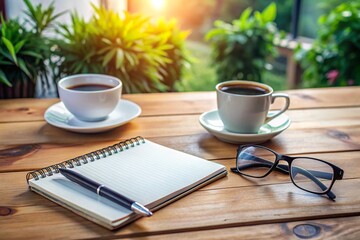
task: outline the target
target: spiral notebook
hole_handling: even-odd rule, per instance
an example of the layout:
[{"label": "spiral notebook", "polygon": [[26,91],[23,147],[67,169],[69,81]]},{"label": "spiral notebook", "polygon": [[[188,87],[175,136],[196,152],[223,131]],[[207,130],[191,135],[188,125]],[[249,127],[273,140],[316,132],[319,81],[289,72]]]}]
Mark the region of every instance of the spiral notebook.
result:
[{"label": "spiral notebook", "polygon": [[136,137],[96,151],[79,156],[69,160],[28,173],[26,177],[31,190],[80,215],[109,229],[119,228],[135,220],[140,217],[131,211],[96,194],[67,179],[59,173],[59,168],[70,168],[144,205],[152,211],[156,210],[227,174],[226,168],[219,164],[172,149],[160,145],[140,137]]}]

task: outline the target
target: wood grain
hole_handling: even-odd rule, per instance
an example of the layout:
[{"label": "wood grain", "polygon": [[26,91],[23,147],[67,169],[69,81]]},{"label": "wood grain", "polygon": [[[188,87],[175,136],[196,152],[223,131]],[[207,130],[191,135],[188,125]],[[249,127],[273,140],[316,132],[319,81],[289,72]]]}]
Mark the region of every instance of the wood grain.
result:
[{"label": "wood grain", "polygon": [[[258,201],[263,200],[268,204],[272,206],[277,205],[280,203],[284,205],[291,199],[292,204],[282,211],[296,212],[297,210],[292,208],[304,203],[307,208],[311,206],[311,202],[317,199],[314,204],[314,208],[318,205],[320,200],[326,207],[336,206],[328,199],[303,192],[295,188],[290,181],[287,175],[275,173],[264,179],[254,181],[239,176],[230,172],[228,177],[222,179],[202,189],[197,192],[205,192],[201,198],[192,199],[192,194],[178,202],[189,200],[180,205],[180,209],[170,209],[171,206],[165,208],[171,213],[185,211],[186,206],[195,202],[206,204],[211,204],[213,200],[219,201],[217,194],[225,194],[221,196],[222,201],[215,203],[222,205],[218,208],[228,208],[224,206],[229,205],[235,208],[233,202],[228,203],[232,198],[246,203],[239,206],[242,211],[264,212],[262,210],[251,208],[246,202],[256,201],[261,206],[266,204]],[[8,221],[15,217],[16,221],[22,221],[26,222],[26,217],[31,217],[36,212],[40,212],[39,218],[35,222],[42,225],[39,230],[43,230],[50,227],[54,224],[52,221],[43,222],[41,218],[47,216],[61,224],[56,227],[70,232],[74,227],[73,234],[79,234],[79,228],[88,228],[90,223],[92,229],[96,229],[103,233],[102,228],[94,225],[79,217],[62,208],[38,195],[27,190],[24,171],[14,173],[4,173],[0,175],[0,182],[7,183],[3,188],[3,199],[2,204],[8,208],[11,213],[6,219]],[[315,154],[311,156],[328,160],[337,165],[345,169],[345,178],[351,180],[360,177],[358,152],[345,152],[347,153],[325,154]],[[335,184],[334,191],[338,195],[338,200],[336,204],[342,205],[344,197],[341,189],[350,193],[353,192],[349,189],[343,189],[342,180]],[[240,225],[245,225],[260,224],[256,220],[250,221],[252,216],[247,216],[245,222],[237,223]],[[177,232],[178,229],[159,230],[153,226],[148,228],[156,232],[151,234],[167,232]],[[218,162],[224,164],[228,168],[234,165],[234,160],[219,160]],[[120,233],[126,236],[136,236],[143,232],[138,232],[137,222],[133,233]],[[167,215],[167,222],[173,219],[170,223],[173,229],[179,221]],[[196,210],[200,216],[195,215],[197,219],[202,215],[207,216],[215,213],[208,213],[203,210]],[[347,215],[352,215],[350,212],[357,211],[353,207],[347,206],[341,206],[351,210]],[[348,183],[344,186],[350,187],[360,183],[355,182],[353,183]],[[193,220],[184,220],[191,222],[191,226],[186,227],[187,230],[193,226]],[[229,224],[228,219],[221,224],[232,225],[235,223]],[[216,223],[215,226],[210,225],[210,228],[217,228],[220,223]],[[71,227],[69,230],[67,223],[71,219]],[[216,191],[215,195],[207,193],[210,191]],[[272,219],[263,219],[267,222],[272,222]],[[355,206],[358,200],[353,198]],[[288,221],[287,217],[280,221]],[[62,217],[59,222],[59,212]],[[349,201],[353,197],[348,195]],[[56,233],[58,237],[63,233]],[[233,193],[239,193],[235,197]],[[279,209],[274,210],[278,214]],[[204,219],[198,219],[202,223]],[[21,214],[19,219],[17,214]],[[245,213],[237,213],[240,215]],[[85,235],[82,237],[89,237]]]},{"label": "wood grain", "polygon": [[[217,160],[215,161],[226,166],[228,172],[228,176],[219,180],[212,184],[201,189],[204,190],[208,190],[228,188],[251,186],[257,186],[273,184],[291,183],[289,176],[285,174],[274,171],[271,175],[266,178],[258,179],[244,178],[237,174],[231,172],[230,168],[235,166],[235,157],[230,159]],[[345,170],[344,179],[349,179],[360,178],[360,158],[359,160],[360,151],[356,151],[354,152],[324,153],[320,154],[302,155],[296,155],[299,156],[309,156],[325,160],[332,163]],[[3,200],[12,199],[16,196],[11,194],[17,194],[18,190],[26,188],[26,182],[25,177],[27,172],[15,171],[17,172],[8,172],[0,174],[0,179],[2,183],[6,182],[7,184],[2,187],[3,196]],[[30,199],[26,198],[22,203],[24,204]],[[11,203],[11,200],[7,203]]]},{"label": "wood grain", "polygon": [[[85,140],[71,141],[74,143],[50,143],[38,144],[38,143],[15,145],[2,145],[2,149],[0,149],[0,172],[28,170],[36,169],[61,162],[114,144],[118,142],[117,140],[112,141],[92,142],[87,142],[85,137]],[[294,130],[290,129],[270,141],[262,144],[284,154],[304,154],[333,152],[356,151],[360,150],[360,128],[351,128],[321,129],[304,129]],[[211,160],[231,158],[235,157],[237,145],[222,142],[208,133],[197,134],[184,136],[160,137],[151,137],[147,139],[168,147],[207,159]]]},{"label": "wood grain", "polygon": [[135,239],[155,239],[159,240],[166,239],[170,239],[174,240],[181,239],[187,239],[200,240],[205,239],[210,240],[233,239],[276,239],[280,240],[313,239],[326,239],[330,240],[337,239],[357,239],[360,228],[360,217],[349,217],[345,218],[319,219],[316,220],[301,221],[282,223],[257,225],[238,227],[234,227],[223,229],[218,229],[178,233],[141,237]]},{"label": "wood grain", "polygon": [[[86,134],[74,133],[61,129],[52,126],[43,121],[4,123],[0,124],[0,145],[9,145],[9,142],[16,145],[23,144],[60,143],[84,143],[115,140],[122,140],[140,135],[147,138],[162,137],[174,137],[179,136],[200,134],[207,131],[198,123],[199,115],[184,115],[180,116],[158,116],[137,118],[129,123],[107,132],[95,134]],[[291,120],[292,118],[292,123],[288,131],[291,130],[317,131],[319,129],[328,129],[328,131],[337,131],[338,128],[351,128],[356,130],[360,128],[360,107],[342,109],[342,114],[339,114],[339,109],[321,109],[302,111],[304,110],[292,110],[287,112]]]},{"label": "wood grain", "polygon": [[[0,151],[0,171],[14,171],[35,169],[67,160],[86,153],[114,144],[119,141],[109,141],[89,143],[83,143],[80,140],[76,143],[44,144],[4,145]],[[355,129],[351,128],[339,128],[335,129],[314,129],[288,130],[274,139],[262,144],[284,154],[318,153],[331,151],[332,152],[355,151],[360,150],[360,128]],[[175,149],[210,160],[229,158],[234,158],[236,151],[237,145],[225,143],[220,141],[208,133],[197,134],[185,136],[163,137],[147,138],[150,140],[168,147]]]},{"label": "wood grain", "polygon": [[[287,175],[275,172],[262,179],[249,179],[230,172],[228,176],[193,193],[156,212],[153,217],[139,220],[117,231],[109,231],[83,218],[28,190],[25,178],[26,172],[66,160],[138,135],[160,144],[191,154],[224,164],[228,170],[234,165],[237,145],[221,142],[203,129],[198,122],[199,115],[216,107],[216,96],[214,92],[147,94],[124,95],[125,98],[135,102],[141,106],[143,111],[140,117],[121,127],[105,133],[93,134],[80,134],[68,132],[48,125],[43,119],[43,112],[59,99],[26,99],[0,100],[0,239],[42,239],[53,238],[60,239],[85,238],[100,239],[129,238],[164,239],[260,239],[268,238],[285,239],[299,239],[295,232],[302,234],[317,233],[310,239],[360,239],[360,196],[358,188],[360,184],[360,86],[340,88],[291,90],[286,92],[291,96],[291,109],[286,113],[292,121],[291,127],[264,145],[284,154],[316,157],[333,163],[345,170],[344,179],[334,183],[333,191],[337,197],[335,203],[324,196],[319,196],[302,191],[294,186]],[[278,108],[282,102],[276,102],[273,108]]]},{"label": "wood grain", "polygon": [[[137,236],[144,234],[177,232],[216,228],[264,224],[278,222],[285,222],[303,220],[311,216],[311,219],[360,215],[360,195],[353,193],[353,186],[360,184],[360,179],[346,179],[338,182],[333,189],[337,196],[336,203],[325,197],[318,196],[298,190],[290,183],[240,187],[236,188],[207,190],[198,191],[156,212],[153,217],[139,220],[113,233],[119,236]],[[59,237],[66,232],[67,236],[77,236],[77,238],[94,237],[104,234],[104,229],[49,201],[34,193],[27,191],[23,188],[19,188],[15,197],[10,198],[5,196],[9,201],[4,202],[4,206],[12,210],[12,214],[0,218],[0,231],[4,233],[9,232],[16,236],[13,230],[20,221],[24,227],[36,226],[36,233],[32,233],[31,237],[37,237],[37,233],[52,228],[52,234]],[[89,228],[93,229],[90,233]]]}]

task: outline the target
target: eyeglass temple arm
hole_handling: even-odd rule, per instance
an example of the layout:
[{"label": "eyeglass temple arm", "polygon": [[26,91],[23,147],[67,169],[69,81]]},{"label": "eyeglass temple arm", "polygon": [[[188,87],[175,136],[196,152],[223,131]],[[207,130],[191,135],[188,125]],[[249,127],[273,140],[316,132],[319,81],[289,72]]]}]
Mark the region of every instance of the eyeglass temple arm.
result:
[{"label": "eyeglass temple arm", "polygon": [[[311,170],[309,171],[302,168],[296,167],[292,167],[298,171],[293,172],[293,177],[295,177],[297,173],[298,173],[302,174],[307,177],[320,187],[324,192],[327,188],[322,182],[317,179],[312,173],[315,173],[316,177],[316,173],[320,174],[320,175],[324,175],[323,178],[328,179],[329,175],[331,175],[330,179],[332,179],[332,174]],[[254,156],[250,154],[245,154],[250,157],[252,158],[247,160],[254,160],[259,162],[261,163],[252,163],[244,165],[241,166],[239,170],[244,169],[256,167],[267,167],[271,168],[273,164],[273,163],[267,160]],[[288,165],[278,164],[276,168],[276,170],[289,174]],[[330,199],[334,200],[337,196],[331,191],[330,190],[327,194]],[[238,172],[238,168],[232,168],[230,169],[234,172]]]},{"label": "eyeglass temple arm", "polygon": [[[324,184],[315,177],[309,172],[301,168],[295,167],[293,167],[293,169],[296,168],[296,170],[299,171],[294,173],[295,175],[298,173],[303,175],[307,177],[320,187],[324,192],[327,188]],[[271,168],[272,164],[262,163],[252,163],[250,164],[242,165],[239,169],[242,170],[250,168],[263,167],[267,167]],[[327,194],[330,199],[334,200],[336,197],[336,195],[331,191],[330,190]],[[282,171],[281,172],[289,174],[290,173],[286,170],[280,168],[280,167],[284,167],[289,168],[285,165],[281,165],[278,170]],[[230,169],[232,172],[239,173],[238,169],[236,167],[234,167]]]},{"label": "eyeglass temple arm", "polygon": [[[311,180],[316,184],[324,191],[328,188],[310,172],[312,172],[313,171],[309,171],[305,169],[298,167],[292,167],[293,171],[293,176],[295,177],[297,173],[301,174],[305,176]],[[327,194],[330,199],[334,200],[336,197],[336,195],[331,191],[330,190]]]}]

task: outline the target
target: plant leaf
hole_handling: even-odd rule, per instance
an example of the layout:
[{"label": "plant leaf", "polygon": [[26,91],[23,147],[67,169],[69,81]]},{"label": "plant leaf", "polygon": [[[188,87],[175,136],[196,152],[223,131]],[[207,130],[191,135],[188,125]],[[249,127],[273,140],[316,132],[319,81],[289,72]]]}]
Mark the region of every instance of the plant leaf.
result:
[{"label": "plant leaf", "polygon": [[123,62],[124,58],[124,53],[122,49],[118,48],[116,51],[116,69],[120,69],[119,68]]},{"label": "plant leaf", "polygon": [[108,45],[112,45],[112,41],[106,38],[102,38],[101,41]]},{"label": "plant leaf", "polygon": [[52,21],[61,16],[61,15],[65,15],[64,14],[69,12],[70,11],[66,10],[61,12],[57,14],[55,14],[55,15],[51,17],[50,21]]},{"label": "plant leaf", "polygon": [[252,8],[249,7],[245,9],[241,15],[239,19],[239,26],[240,30],[246,29],[247,23],[248,20],[252,11]]},{"label": "plant leaf", "polygon": [[10,65],[8,66],[13,65],[13,63],[9,61],[4,60],[0,60],[0,65]]},{"label": "plant leaf", "polygon": [[226,30],[217,28],[215,28],[211,30],[206,34],[205,39],[207,41],[208,41],[213,38],[217,36],[221,36],[225,34],[226,32]]},{"label": "plant leaf", "polygon": [[22,40],[15,45],[14,48],[16,53],[18,53],[23,46],[26,42],[25,38],[24,40]]},{"label": "plant leaf", "polygon": [[26,65],[24,61],[25,60],[19,59],[19,67],[30,79],[34,79],[33,78]]},{"label": "plant leaf", "polygon": [[0,82],[2,82],[9,87],[12,87],[12,85],[8,80],[4,72],[0,69]]},{"label": "plant leaf", "polygon": [[24,55],[30,56],[41,59],[43,58],[43,56],[35,52],[31,51],[22,51],[21,54]]},{"label": "plant leaf", "polygon": [[255,18],[262,27],[263,24],[263,20],[262,15],[259,11],[255,11],[254,14]]},{"label": "plant leaf", "polygon": [[261,14],[262,16],[262,18],[265,23],[274,21],[276,17],[276,5],[273,1],[269,6],[265,8]]},{"label": "plant leaf", "polygon": [[2,38],[2,39],[10,54],[13,59],[13,60],[16,64],[17,66],[18,64],[18,62],[16,56],[15,50],[13,45],[7,38],[3,37]]},{"label": "plant leaf", "polygon": [[109,51],[104,57],[102,65],[105,66],[107,65],[114,56],[116,53],[116,49],[113,49]]}]

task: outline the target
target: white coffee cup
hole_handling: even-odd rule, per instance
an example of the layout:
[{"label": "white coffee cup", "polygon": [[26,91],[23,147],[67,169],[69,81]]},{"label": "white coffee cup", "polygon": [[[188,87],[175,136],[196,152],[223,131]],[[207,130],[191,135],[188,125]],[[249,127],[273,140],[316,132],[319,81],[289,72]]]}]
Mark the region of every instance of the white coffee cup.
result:
[{"label": "white coffee cup", "polygon": [[62,79],[58,82],[58,88],[60,99],[68,110],[77,118],[83,121],[100,121],[106,119],[109,114],[114,110],[120,100],[122,89],[122,82],[117,78],[112,76],[99,74],[79,74],[66,77]]},{"label": "white coffee cup", "polygon": [[[234,80],[220,83],[216,85],[218,112],[225,128],[229,131],[237,133],[252,134],[257,133],[262,125],[277,117],[288,109],[290,103],[290,99],[288,95],[283,93],[273,93],[273,89],[268,85],[250,81]],[[271,105],[276,98],[285,98],[285,103],[281,110],[270,116],[267,116]]]}]

